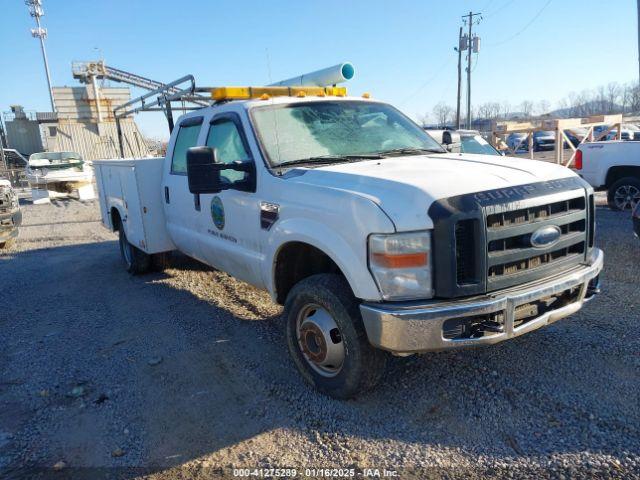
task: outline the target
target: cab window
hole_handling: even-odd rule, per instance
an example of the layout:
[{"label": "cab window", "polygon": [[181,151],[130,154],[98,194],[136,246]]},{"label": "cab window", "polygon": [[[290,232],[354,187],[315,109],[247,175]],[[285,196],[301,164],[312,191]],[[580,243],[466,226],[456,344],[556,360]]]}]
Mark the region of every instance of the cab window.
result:
[{"label": "cab window", "polygon": [[176,174],[187,174],[186,159],[186,155],[188,149],[197,145],[197,141],[201,126],[202,117],[194,119],[188,119],[181,124],[177,135],[173,151],[171,167],[171,173]]},{"label": "cab window", "polygon": [[[213,121],[210,128],[205,145],[217,149],[217,160],[222,163],[232,163],[238,161],[246,162],[251,161],[251,157],[246,148],[239,130],[235,122],[228,118],[221,118]],[[224,170],[220,172],[221,179],[225,179],[231,183],[244,180],[247,173],[230,170]]]}]

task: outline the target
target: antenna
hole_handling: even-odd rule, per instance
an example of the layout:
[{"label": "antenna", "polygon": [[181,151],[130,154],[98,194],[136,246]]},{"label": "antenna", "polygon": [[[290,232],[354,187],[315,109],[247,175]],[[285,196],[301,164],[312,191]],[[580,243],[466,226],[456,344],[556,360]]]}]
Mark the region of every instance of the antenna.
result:
[{"label": "antenna", "polygon": [[29,9],[30,15],[35,18],[37,27],[31,29],[31,33],[34,38],[39,38],[43,57],[44,64],[50,99],[52,111],[56,113],[56,108],[53,96],[49,68],[44,42],[44,40],[47,36],[47,29],[41,26],[40,19],[44,14],[42,6],[42,0],[25,0],[25,3]]}]

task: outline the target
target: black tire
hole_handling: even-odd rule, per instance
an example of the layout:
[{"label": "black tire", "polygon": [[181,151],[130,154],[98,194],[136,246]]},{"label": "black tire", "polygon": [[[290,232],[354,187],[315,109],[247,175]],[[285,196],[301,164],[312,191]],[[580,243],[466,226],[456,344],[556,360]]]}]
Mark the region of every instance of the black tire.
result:
[{"label": "black tire", "polygon": [[119,244],[121,256],[127,272],[133,275],[142,274],[148,272],[151,266],[151,256],[134,246],[128,241],[123,225],[119,225]]},{"label": "black tire", "polygon": [[633,177],[625,177],[616,181],[608,188],[607,197],[609,207],[613,210],[620,211],[629,209],[633,209],[640,199],[640,179]]},{"label": "black tire", "polygon": [[162,253],[153,254],[151,257],[151,264],[154,271],[162,272],[167,269],[171,267],[171,252],[160,252]]},{"label": "black tire", "polygon": [[[359,309],[359,302],[354,296],[346,280],[339,274],[318,274],[304,279],[294,286],[287,296],[284,313],[286,324],[286,334],[289,351],[296,366],[307,382],[326,395],[339,399],[351,398],[374,387],[383,375],[387,358],[387,353],[372,347],[368,341]],[[340,368],[330,376],[320,373],[317,364],[313,366],[313,362],[306,357],[302,346],[304,334],[299,336],[299,320],[302,313],[316,306],[329,313],[339,330],[338,337],[344,348],[344,356]]]}]

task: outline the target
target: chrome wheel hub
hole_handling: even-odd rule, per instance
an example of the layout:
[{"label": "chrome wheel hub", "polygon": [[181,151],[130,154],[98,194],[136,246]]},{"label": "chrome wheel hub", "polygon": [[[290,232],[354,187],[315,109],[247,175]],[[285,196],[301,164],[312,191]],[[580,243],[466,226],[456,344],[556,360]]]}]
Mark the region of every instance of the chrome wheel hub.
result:
[{"label": "chrome wheel hub", "polygon": [[327,310],[317,305],[310,304],[301,309],[297,319],[296,330],[299,347],[306,361],[315,371],[324,376],[329,377],[335,376],[341,371],[345,355],[344,345],[341,334],[335,321]]},{"label": "chrome wheel hub", "polygon": [[640,189],[639,189],[632,185],[622,185],[615,191],[614,196],[614,201],[616,206],[621,210],[625,210],[628,208],[634,208],[637,203],[640,202]]}]

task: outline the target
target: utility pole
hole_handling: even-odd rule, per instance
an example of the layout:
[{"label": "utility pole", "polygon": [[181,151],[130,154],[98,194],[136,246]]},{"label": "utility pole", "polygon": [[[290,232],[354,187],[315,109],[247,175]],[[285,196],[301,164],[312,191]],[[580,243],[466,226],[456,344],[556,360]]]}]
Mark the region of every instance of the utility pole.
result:
[{"label": "utility pole", "polygon": [[[463,16],[463,21],[468,27],[467,52],[467,124],[467,128],[471,130],[471,67],[472,53],[478,51],[479,43],[472,35],[472,27],[475,20],[476,25],[482,18],[480,13],[473,13],[471,10],[468,15]],[[476,21],[474,17],[479,17]]]},{"label": "utility pole", "polygon": [[30,15],[36,19],[37,28],[31,29],[32,36],[35,38],[39,38],[43,57],[46,76],[52,111],[52,112],[56,113],[56,108],[53,96],[49,68],[44,42],[44,40],[47,36],[47,29],[42,27],[41,28],[40,17],[44,15],[42,4],[42,0],[25,0],[25,3],[29,8]]},{"label": "utility pole", "polygon": [[638,52],[639,72],[639,85],[640,83],[640,0],[637,0],[637,25],[638,45]]},{"label": "utility pole", "polygon": [[[463,48],[463,39],[462,32],[464,28],[460,27],[459,32],[458,47],[454,49],[458,52],[458,64],[457,71],[458,75],[457,94],[456,117],[456,128],[459,129],[461,128],[460,108],[461,106],[461,96],[462,68],[461,70],[462,51],[467,47]],[[638,1],[640,5],[640,0],[638,0]]]}]

